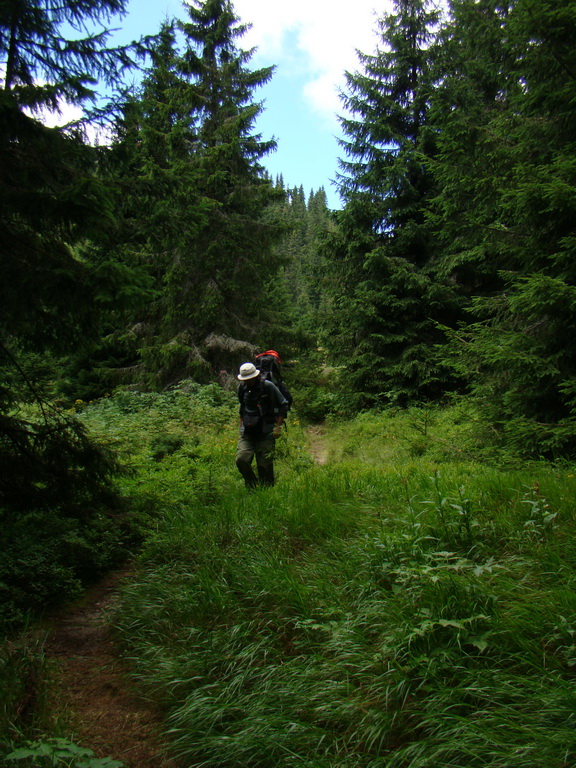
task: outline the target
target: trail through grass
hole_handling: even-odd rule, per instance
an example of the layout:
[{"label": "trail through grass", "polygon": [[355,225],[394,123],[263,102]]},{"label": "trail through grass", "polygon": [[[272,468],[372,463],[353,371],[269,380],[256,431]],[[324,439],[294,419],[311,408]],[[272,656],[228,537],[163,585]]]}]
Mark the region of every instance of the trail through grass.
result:
[{"label": "trail through grass", "polygon": [[207,389],[183,390],[140,405],[136,395],[96,406],[84,414],[92,429],[122,449],[136,472],[123,483],[136,508],[154,514],[136,577],[127,584],[114,619],[140,689],[164,711],[171,752],[187,766],[238,768],[301,766],[320,768],[444,768],[448,767],[563,768],[576,760],[576,699],[575,482],[573,468],[538,465],[508,468],[487,462],[455,412],[366,414],[350,422],[325,426],[322,449],[329,463],[314,462],[306,433],[292,416],[288,434],[278,445],[277,486],[247,494],[233,464],[236,424],[234,401]]},{"label": "trail through grass", "polygon": [[50,690],[53,705],[52,716],[58,716],[67,722],[68,727],[80,744],[87,745],[104,764],[106,758],[111,755],[124,766],[136,768],[177,768],[160,756],[162,742],[160,714],[155,707],[138,696],[130,680],[126,663],[118,653],[118,648],[113,641],[108,615],[116,599],[120,582],[130,578],[130,569],[110,574],[87,592],[83,600],[60,611],[50,622],[44,646],[45,653],[53,669]]}]

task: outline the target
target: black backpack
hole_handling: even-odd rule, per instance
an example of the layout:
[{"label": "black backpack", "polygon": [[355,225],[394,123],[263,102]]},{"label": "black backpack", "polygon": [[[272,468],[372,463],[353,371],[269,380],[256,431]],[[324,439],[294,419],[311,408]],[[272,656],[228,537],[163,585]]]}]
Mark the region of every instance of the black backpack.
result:
[{"label": "black backpack", "polygon": [[281,392],[288,402],[288,408],[291,407],[293,399],[291,394],[282,379],[281,367],[282,363],[280,356],[275,350],[268,350],[255,356],[255,365],[260,372],[261,379],[271,381]]}]

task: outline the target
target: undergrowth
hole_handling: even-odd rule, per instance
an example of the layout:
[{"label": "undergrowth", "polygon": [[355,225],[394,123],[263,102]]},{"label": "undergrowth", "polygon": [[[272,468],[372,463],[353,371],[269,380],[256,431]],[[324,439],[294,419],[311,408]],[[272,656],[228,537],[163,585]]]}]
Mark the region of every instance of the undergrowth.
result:
[{"label": "undergrowth", "polygon": [[576,667],[575,506],[576,480],[571,466],[518,465],[509,457],[489,463],[468,420],[455,410],[363,414],[351,421],[336,421],[323,427],[330,462],[318,467],[309,458],[306,432],[293,412],[278,446],[276,487],[247,493],[234,464],[237,421],[235,398],[217,389],[188,386],[164,395],[121,394],[79,409],[91,432],[115,447],[133,472],[118,481],[141,525],[144,540],[135,577],[126,586],[113,620],[140,690],[165,712],[168,749],[186,765],[232,768],[306,767],[313,768],[436,768],[457,767],[563,768],[576,760],[574,671]]}]

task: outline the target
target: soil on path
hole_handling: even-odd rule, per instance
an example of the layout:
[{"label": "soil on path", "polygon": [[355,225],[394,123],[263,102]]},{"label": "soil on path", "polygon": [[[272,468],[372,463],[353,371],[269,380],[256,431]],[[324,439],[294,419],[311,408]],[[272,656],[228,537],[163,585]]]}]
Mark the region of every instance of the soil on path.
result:
[{"label": "soil on path", "polygon": [[[149,703],[138,696],[130,680],[128,663],[123,659],[121,650],[114,640],[109,621],[109,614],[117,599],[119,586],[122,580],[130,577],[130,570],[110,573],[87,592],[79,603],[63,610],[51,621],[45,644],[46,657],[56,663],[55,679],[52,692],[54,708],[65,717],[76,743],[92,750],[98,758],[107,757],[122,761],[128,768],[178,768],[178,763],[163,756],[162,721],[161,714]],[[321,425],[308,428],[309,451],[316,464],[323,465],[328,462],[329,452],[324,440],[325,430]]]},{"label": "soil on path", "polygon": [[323,465],[328,464],[329,454],[329,450],[324,440],[325,434],[324,426],[318,425],[309,427],[307,431],[308,437],[308,449],[312,458],[316,464]]},{"label": "soil on path", "polygon": [[52,703],[69,724],[75,742],[94,751],[98,758],[107,757],[122,761],[128,768],[177,768],[177,764],[162,755],[161,717],[151,704],[138,697],[130,681],[128,666],[112,636],[108,619],[109,612],[117,598],[119,583],[130,574],[126,571],[110,574],[87,592],[80,604],[67,608],[51,622],[45,645],[46,657],[55,662],[56,668]]}]

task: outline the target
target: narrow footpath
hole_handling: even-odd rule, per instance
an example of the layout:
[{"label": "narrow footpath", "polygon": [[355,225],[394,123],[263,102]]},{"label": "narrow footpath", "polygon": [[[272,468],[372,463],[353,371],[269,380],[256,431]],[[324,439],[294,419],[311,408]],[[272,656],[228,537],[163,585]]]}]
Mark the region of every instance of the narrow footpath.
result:
[{"label": "narrow footpath", "polygon": [[[77,744],[92,750],[98,758],[110,758],[122,761],[127,768],[178,768],[178,763],[162,755],[163,744],[161,715],[153,706],[138,696],[130,681],[129,668],[113,638],[109,623],[109,614],[117,599],[119,586],[124,578],[130,578],[130,571],[126,570],[109,574],[87,592],[81,601],[65,608],[51,620],[45,645],[46,656],[55,665],[54,682],[52,692],[53,706],[69,725],[73,739]],[[324,442],[324,430],[322,426],[315,426],[308,429],[308,449],[315,463],[323,466],[328,460],[328,450]]]},{"label": "narrow footpath", "polygon": [[312,458],[316,464],[323,465],[328,464],[329,452],[324,440],[325,430],[322,425],[308,427],[307,431],[308,439],[308,449]]},{"label": "narrow footpath", "polygon": [[119,583],[130,575],[128,571],[109,574],[100,583],[89,589],[80,604],[67,608],[52,620],[45,645],[46,657],[55,663],[53,704],[69,725],[76,743],[93,751],[98,758],[108,757],[122,762],[129,768],[177,768],[177,764],[162,756],[161,716],[150,704],[138,697],[131,685],[127,664],[123,660],[111,634],[107,616],[117,597]]}]

